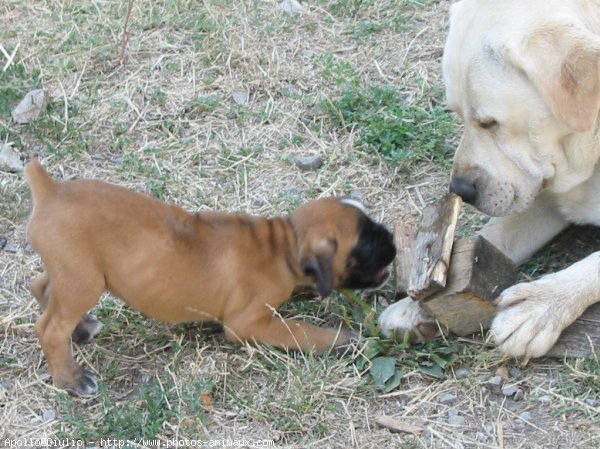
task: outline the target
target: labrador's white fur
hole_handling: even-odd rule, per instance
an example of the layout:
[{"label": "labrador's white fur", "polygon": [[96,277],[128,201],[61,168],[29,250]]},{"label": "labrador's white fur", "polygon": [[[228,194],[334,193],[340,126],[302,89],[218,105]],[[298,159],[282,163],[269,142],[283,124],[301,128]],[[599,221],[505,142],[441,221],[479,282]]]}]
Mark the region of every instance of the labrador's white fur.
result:
[{"label": "labrador's white fur", "polygon": [[[462,0],[451,7],[449,33],[444,50],[443,71],[448,106],[464,119],[464,134],[455,155],[453,176],[466,179],[476,187],[478,194],[473,206],[494,217],[480,232],[518,264],[527,259],[570,223],[600,224],[600,0]],[[527,358],[542,356],[553,346],[562,331],[594,303],[600,301],[600,251],[566,269],[534,281],[516,285],[504,291],[497,300],[499,311],[492,325],[492,333],[501,350],[508,355]],[[423,321],[416,302],[406,299],[391,306],[379,317],[383,333],[411,331]]]}]

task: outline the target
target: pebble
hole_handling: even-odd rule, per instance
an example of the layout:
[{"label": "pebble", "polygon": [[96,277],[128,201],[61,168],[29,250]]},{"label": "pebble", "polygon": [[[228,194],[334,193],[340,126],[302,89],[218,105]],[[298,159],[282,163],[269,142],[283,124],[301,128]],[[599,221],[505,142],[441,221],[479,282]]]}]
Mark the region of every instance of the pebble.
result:
[{"label": "pebble", "polygon": [[476,433],[475,437],[478,442],[486,442],[488,439],[488,437],[484,434],[480,432],[476,432]]},{"label": "pebble", "polygon": [[324,158],[320,155],[315,155],[311,156],[298,156],[294,158],[294,162],[300,169],[308,171],[311,170],[315,170],[321,167],[324,162]]},{"label": "pebble", "polygon": [[13,119],[16,123],[23,124],[28,123],[38,118],[46,108],[48,101],[48,93],[42,89],[38,89],[28,92],[17,106],[12,110],[11,114]]},{"label": "pebble", "polygon": [[512,396],[519,390],[518,386],[515,384],[506,384],[502,386],[502,392],[506,397]]},{"label": "pebble", "polygon": [[0,236],[0,250],[2,250],[6,244],[7,242],[7,238],[2,236]]},{"label": "pebble", "polygon": [[463,416],[457,415],[453,415],[448,418],[448,424],[453,425],[460,426],[464,425],[465,421],[465,419]]},{"label": "pebble", "polygon": [[8,144],[0,143],[0,169],[11,172],[19,172],[23,171],[23,164],[20,158],[19,153],[15,150]]},{"label": "pebble", "polygon": [[513,397],[513,400],[516,401],[522,401],[524,397],[524,393],[523,389],[519,388],[518,388]]},{"label": "pebble", "polygon": [[17,253],[18,249],[18,247],[16,244],[12,243],[6,243],[3,248],[5,252],[10,253]]},{"label": "pebble", "polygon": [[362,202],[363,195],[361,191],[357,189],[353,189],[355,190],[351,190],[348,196],[352,199]]},{"label": "pebble", "polygon": [[543,395],[538,398],[538,401],[543,404],[546,405],[550,404],[552,401],[552,396],[550,395]]},{"label": "pebble", "polygon": [[235,103],[239,105],[243,105],[249,102],[249,96],[248,92],[242,91],[237,91],[232,93],[232,98]]},{"label": "pebble", "polygon": [[278,5],[281,10],[287,13],[297,13],[301,11],[302,7],[300,3],[299,4],[297,0],[284,0]]},{"label": "pebble", "polygon": [[41,416],[43,422],[46,422],[54,420],[56,416],[56,412],[54,410],[50,409],[49,410],[45,410],[42,414],[42,418]]},{"label": "pebble", "polygon": [[489,384],[498,386],[501,385],[503,380],[501,376],[497,375],[490,378],[489,378],[488,382]]},{"label": "pebble", "polygon": [[523,376],[523,374],[521,370],[517,367],[512,367],[509,369],[509,373],[512,378],[516,380],[520,380]]},{"label": "pebble", "polygon": [[588,398],[584,401],[588,406],[592,407],[596,407],[598,404],[598,403],[595,399],[589,398]]},{"label": "pebble", "polygon": [[303,55],[303,57],[307,59],[311,59],[313,58],[315,54],[314,51],[310,50],[304,50]]},{"label": "pebble", "polygon": [[471,374],[469,369],[465,367],[460,367],[454,371],[455,376],[457,379],[469,377],[468,376]]},{"label": "pebble", "polygon": [[449,393],[444,393],[439,396],[438,399],[439,402],[444,405],[448,405],[453,403],[457,401],[457,396],[453,394]]},{"label": "pebble", "polygon": [[519,415],[519,419],[523,421],[531,421],[533,417],[533,416],[530,411],[525,411]]}]

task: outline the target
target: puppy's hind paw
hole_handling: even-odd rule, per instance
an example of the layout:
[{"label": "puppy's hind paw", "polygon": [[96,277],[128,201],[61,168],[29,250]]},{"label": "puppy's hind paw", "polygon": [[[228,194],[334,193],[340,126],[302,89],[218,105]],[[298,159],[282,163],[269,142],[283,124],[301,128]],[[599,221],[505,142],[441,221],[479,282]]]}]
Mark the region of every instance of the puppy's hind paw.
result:
[{"label": "puppy's hind paw", "polygon": [[98,335],[103,327],[103,324],[99,321],[95,315],[91,314],[86,314],[80,321],[77,325],[72,334],[72,339],[75,343],[80,344],[88,343],[97,335]]}]

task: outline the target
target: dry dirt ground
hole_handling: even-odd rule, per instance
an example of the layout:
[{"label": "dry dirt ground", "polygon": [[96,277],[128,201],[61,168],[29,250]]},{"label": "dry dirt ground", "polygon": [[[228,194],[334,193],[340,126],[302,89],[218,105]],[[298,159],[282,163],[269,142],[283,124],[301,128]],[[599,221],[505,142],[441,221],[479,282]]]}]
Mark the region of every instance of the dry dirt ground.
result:
[{"label": "dry dirt ground", "polygon": [[[223,209],[271,216],[286,213],[307,199],[336,194],[359,194],[376,218],[391,226],[396,219],[418,220],[423,205],[444,193],[459,124],[444,112],[439,62],[447,24],[448,0],[312,0],[299,3],[267,0],[166,0],[158,2],[134,1],[124,37],[128,0],[3,0],[0,4],[0,42],[7,55],[0,55],[0,140],[16,149],[24,160],[36,153],[56,178],[93,177],[124,185],[193,210]],[[225,343],[218,325],[169,326],[146,319],[107,294],[96,309],[106,328],[91,344],[73,348],[78,359],[101,375],[100,393],[92,398],[73,398],[53,388],[33,327],[40,311],[28,290],[31,277],[41,269],[40,260],[27,245],[24,232],[30,201],[22,174],[0,171],[0,446],[24,438],[80,438],[95,446],[104,438],[161,440],[164,444],[175,439],[266,439],[283,448],[375,448],[398,447],[599,448],[599,360],[539,360],[520,368],[516,361],[502,360],[482,338],[442,340],[426,347],[407,347],[371,337],[397,374],[400,384],[384,395],[372,364],[358,353],[344,359],[287,353],[264,347],[242,347]],[[324,324],[345,324],[361,330],[355,305],[339,295],[322,303],[306,293],[291,300],[281,313]],[[28,90],[43,87],[51,97],[47,111],[36,122],[22,126],[11,121],[10,110]],[[560,249],[526,267],[531,277],[562,264]],[[393,433],[375,424],[375,419],[384,415],[417,427],[414,433]],[[359,294],[377,312],[394,299],[389,285],[377,293]],[[461,232],[469,233],[485,219],[465,207]],[[376,101],[386,96],[378,87],[385,88],[406,115],[394,122],[387,119],[401,112]],[[323,166],[303,171],[294,158],[319,155]],[[450,356],[441,376],[433,377],[424,369],[441,362],[431,352]],[[517,383],[523,398],[503,395],[501,388],[508,383]]]}]

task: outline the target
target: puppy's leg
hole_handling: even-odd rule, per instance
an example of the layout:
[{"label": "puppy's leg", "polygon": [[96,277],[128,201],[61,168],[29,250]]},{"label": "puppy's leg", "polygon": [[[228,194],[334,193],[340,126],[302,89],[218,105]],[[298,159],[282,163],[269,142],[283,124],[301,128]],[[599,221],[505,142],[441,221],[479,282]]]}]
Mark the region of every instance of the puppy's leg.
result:
[{"label": "puppy's leg", "polygon": [[[52,287],[42,289],[50,292],[46,299],[42,298],[40,303],[46,302],[46,307],[42,315],[36,323],[35,328],[48,364],[54,384],[58,387],[79,395],[88,395],[97,392],[97,384],[93,373],[79,366],[75,361],[71,352],[70,339],[72,333],[86,311],[93,307],[105,287],[103,277],[93,273],[83,274],[76,271],[61,270],[59,275],[49,277],[47,284]],[[43,279],[35,283],[37,289],[42,283]],[[77,284],[72,284],[75,279]]]},{"label": "puppy's leg", "polygon": [[314,351],[318,353],[323,353],[334,349],[338,354],[348,348],[355,334],[349,330],[341,329],[323,328],[305,323],[297,320],[285,319],[275,316],[270,308],[265,307],[259,314],[255,311],[243,313],[226,320],[224,324],[227,340],[234,342],[253,342],[266,343],[281,348],[285,348],[307,352]]},{"label": "puppy's leg", "polygon": [[[94,314],[86,313],[77,325],[72,334],[72,340],[76,343],[87,343],[91,341],[93,337],[97,335],[101,330],[103,326]],[[51,289],[48,275],[46,270],[34,278],[31,289],[32,293],[38,302],[43,312],[46,308]]]}]

